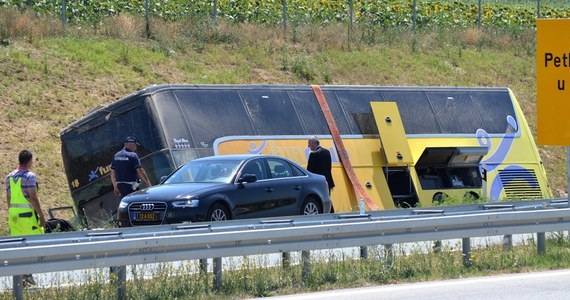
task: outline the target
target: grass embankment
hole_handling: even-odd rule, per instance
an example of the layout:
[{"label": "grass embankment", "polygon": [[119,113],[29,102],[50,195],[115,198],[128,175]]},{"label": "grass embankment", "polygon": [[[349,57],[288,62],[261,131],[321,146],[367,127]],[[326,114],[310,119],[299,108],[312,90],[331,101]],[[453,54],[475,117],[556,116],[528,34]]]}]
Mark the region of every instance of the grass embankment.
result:
[{"label": "grass embankment", "polygon": [[[462,278],[510,273],[517,273],[566,268],[570,268],[570,242],[563,237],[555,237],[547,240],[546,253],[538,256],[535,242],[530,240],[509,250],[503,250],[502,246],[492,245],[471,251],[471,267],[464,267],[461,245],[444,246],[439,253],[433,253],[431,243],[416,243],[416,249],[405,251],[396,247],[393,260],[388,260],[384,247],[370,247],[369,260],[349,259],[346,254],[326,254],[312,261],[310,274],[304,280],[301,275],[301,265],[297,264],[287,268],[269,267],[265,258],[256,258],[248,257],[234,264],[234,271],[224,271],[220,292],[213,290],[213,273],[200,274],[196,261],[186,263],[179,268],[167,263],[150,271],[146,266],[139,266],[131,271],[132,279],[126,283],[126,291],[128,299],[235,299],[290,294],[315,291],[377,285]],[[97,273],[89,275],[87,284],[61,287],[56,284],[50,288],[25,291],[26,299],[116,299],[115,287],[106,281],[108,269],[102,269]],[[143,275],[153,274],[153,280],[145,279]],[[7,299],[11,297],[8,292],[0,296]]]},{"label": "grass embankment", "polygon": [[[95,106],[106,104],[149,85],[167,83],[290,84],[392,85],[411,86],[506,86],[514,90],[532,130],[536,133],[535,100],[535,33],[533,29],[488,30],[468,29],[438,29],[420,30],[416,34],[404,29],[375,29],[354,27],[353,41],[348,42],[346,25],[308,26],[285,32],[279,27],[245,24],[227,24],[221,21],[214,27],[210,22],[188,21],[169,23],[152,20],[153,39],[144,39],[144,18],[120,16],[107,19],[94,29],[70,26],[63,30],[59,21],[4,9],[0,14],[0,31],[5,36],[0,49],[0,130],[3,134],[0,144],[0,174],[6,174],[16,167],[18,150],[30,148],[36,155],[35,169],[40,183],[39,197],[45,208],[72,204],[61,158],[59,131],[73,121],[83,116]],[[564,148],[560,147],[539,147],[554,195],[566,189],[566,169]],[[0,222],[6,222],[6,205],[0,205]],[[7,233],[7,226],[0,226],[0,236]]]},{"label": "grass embankment", "polygon": [[[278,27],[245,24],[231,25],[220,22],[215,28],[206,22],[189,21],[176,23],[164,23],[153,20],[153,39],[144,39],[143,19],[123,16],[106,19],[95,28],[71,26],[63,31],[59,21],[11,11],[0,11],[0,106],[0,129],[4,133],[0,143],[0,174],[6,174],[16,166],[18,150],[25,148],[33,150],[37,158],[34,170],[40,179],[39,196],[45,208],[71,204],[60,154],[59,130],[84,115],[93,107],[108,103],[148,85],[166,83],[218,83],[415,85],[424,86],[506,86],[514,90],[532,129],[536,133],[535,100],[535,30],[425,29],[414,34],[406,30],[390,29],[385,30],[354,27],[354,38],[348,42],[346,25],[338,25],[298,27],[286,33]],[[567,241],[549,241],[546,255],[537,256],[535,245],[504,252],[495,246],[473,252],[473,267],[463,268],[461,253],[457,248],[443,250],[440,255],[415,253],[396,257],[393,265],[387,266],[380,260],[367,261],[331,259],[332,263],[315,262],[309,280],[300,281],[300,267],[295,266],[288,270],[269,268],[254,262],[245,263],[236,271],[224,275],[224,285],[221,294],[211,292],[211,277],[200,277],[194,272],[177,273],[165,267],[165,272],[156,274],[158,280],[148,282],[140,278],[128,284],[127,293],[136,299],[181,298],[234,298],[321,289],[471,276],[509,272],[525,272],[539,269],[568,268],[569,254]],[[28,299],[62,298],[114,299],[113,288],[95,277],[90,286],[32,291]],[[563,147],[539,147],[555,195],[566,189],[565,153]],[[6,222],[6,206],[0,204],[0,222]],[[7,234],[7,223],[0,227],[0,235]]]}]

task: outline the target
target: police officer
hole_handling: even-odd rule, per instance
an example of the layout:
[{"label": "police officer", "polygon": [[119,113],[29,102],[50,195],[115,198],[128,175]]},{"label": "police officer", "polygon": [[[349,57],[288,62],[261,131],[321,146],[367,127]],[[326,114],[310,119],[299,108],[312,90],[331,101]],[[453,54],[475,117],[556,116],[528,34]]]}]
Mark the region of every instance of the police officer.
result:
[{"label": "police officer", "polygon": [[[46,222],[37,194],[37,190],[38,186],[35,174],[30,171],[33,161],[33,156],[31,151],[27,150],[22,150],[19,154],[19,167],[6,176],[5,184],[7,201],[9,212],[9,220],[10,236],[43,234]],[[34,285],[35,283],[31,275],[24,275],[24,286]]]},{"label": "police officer", "polygon": [[133,192],[137,189],[139,183],[138,178],[142,179],[148,188],[152,185],[144,169],[141,165],[139,157],[136,153],[137,147],[140,145],[135,137],[129,136],[125,139],[124,148],[115,154],[112,161],[110,174],[115,194],[121,198]]}]

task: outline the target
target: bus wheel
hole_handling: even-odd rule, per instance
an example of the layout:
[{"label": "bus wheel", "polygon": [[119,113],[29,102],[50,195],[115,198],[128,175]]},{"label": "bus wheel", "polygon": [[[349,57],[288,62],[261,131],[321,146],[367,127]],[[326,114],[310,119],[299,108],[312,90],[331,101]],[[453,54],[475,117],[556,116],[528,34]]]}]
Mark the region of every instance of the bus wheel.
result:
[{"label": "bus wheel", "polygon": [[447,196],[447,195],[441,192],[438,192],[434,194],[432,198],[432,203],[437,205],[438,204],[442,204]]},{"label": "bus wheel", "polygon": [[464,198],[465,199],[469,201],[475,201],[479,199],[480,198],[479,194],[473,191],[468,191],[470,192],[465,193]]},{"label": "bus wheel", "polygon": [[231,219],[228,211],[226,207],[223,205],[219,203],[215,203],[209,210],[207,216],[206,221],[224,221],[229,220]]},{"label": "bus wheel", "polygon": [[300,215],[313,215],[322,214],[322,208],[319,202],[314,198],[310,196],[305,199],[301,207]]}]

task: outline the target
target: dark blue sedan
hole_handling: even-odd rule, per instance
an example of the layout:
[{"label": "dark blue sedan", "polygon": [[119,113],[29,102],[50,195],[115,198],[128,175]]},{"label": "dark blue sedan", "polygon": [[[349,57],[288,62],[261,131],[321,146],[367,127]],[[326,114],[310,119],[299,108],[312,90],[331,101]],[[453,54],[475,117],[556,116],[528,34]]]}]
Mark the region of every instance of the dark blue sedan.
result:
[{"label": "dark blue sedan", "polygon": [[325,177],[307,171],[294,162],[278,156],[256,155],[229,155],[227,156],[213,156],[192,160],[171,174],[160,184],[125,196],[121,201],[118,212],[118,222],[121,227],[207,221],[220,221],[234,219],[269,217],[292,215],[311,215],[331,212],[331,202]]}]

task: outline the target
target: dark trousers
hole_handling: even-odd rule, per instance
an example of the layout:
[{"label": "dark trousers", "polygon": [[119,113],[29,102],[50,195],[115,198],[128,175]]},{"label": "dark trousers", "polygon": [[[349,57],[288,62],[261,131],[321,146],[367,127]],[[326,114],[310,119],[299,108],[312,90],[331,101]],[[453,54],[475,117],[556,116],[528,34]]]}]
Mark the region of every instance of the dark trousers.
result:
[{"label": "dark trousers", "polygon": [[135,191],[132,187],[132,184],[122,183],[117,183],[117,188],[119,189],[120,195],[120,199],[121,199],[125,196]]}]

